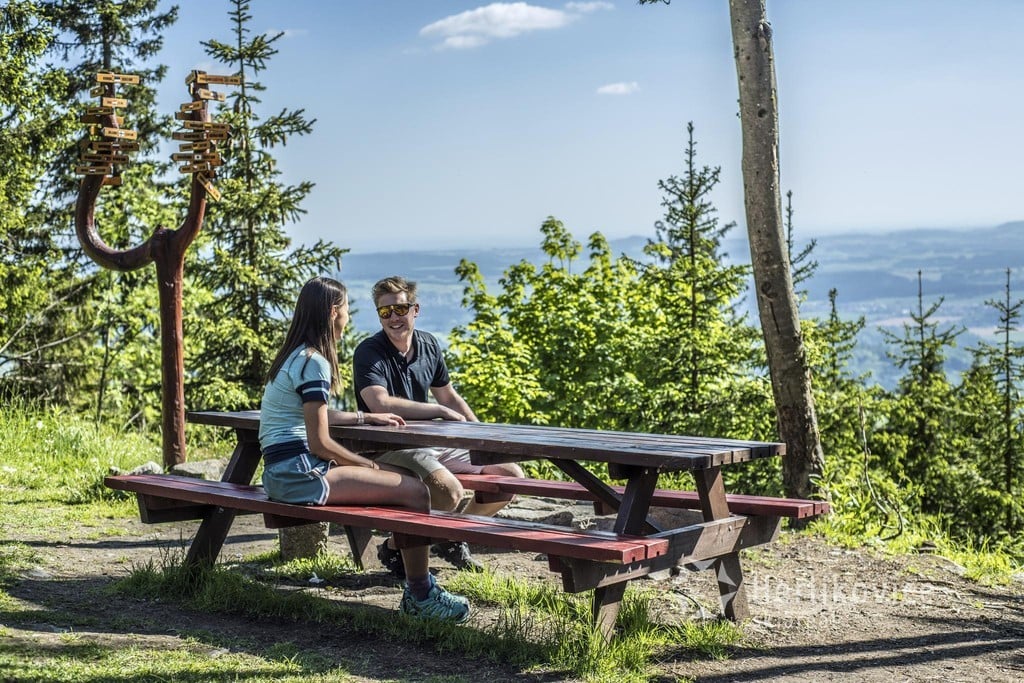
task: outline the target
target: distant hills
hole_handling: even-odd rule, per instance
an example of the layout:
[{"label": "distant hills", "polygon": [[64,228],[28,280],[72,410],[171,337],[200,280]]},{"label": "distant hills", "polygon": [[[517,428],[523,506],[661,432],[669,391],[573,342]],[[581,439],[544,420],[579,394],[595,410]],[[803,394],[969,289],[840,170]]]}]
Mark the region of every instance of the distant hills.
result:
[{"label": "distant hills", "polygon": [[[828,316],[828,291],[835,287],[840,315],[848,320],[863,316],[867,324],[858,342],[854,370],[871,373],[874,381],[890,388],[901,374],[888,359],[879,326],[900,334],[907,314],[917,306],[917,272],[922,272],[924,306],[943,298],[939,313],[945,324],[962,326],[967,329],[947,365],[953,373],[963,370],[969,361],[964,349],[974,345],[998,324],[998,314],[985,301],[1005,299],[1006,269],[1011,269],[1011,300],[1024,299],[1024,220],[987,228],[952,230],[926,229],[873,233],[817,236],[813,257],[819,265],[814,277],[799,286],[808,296],[801,306],[802,316]],[[524,259],[540,264],[544,259],[539,247],[523,248],[410,251],[384,254],[349,254],[344,258],[341,276],[349,287],[355,311],[353,321],[358,330],[371,333],[379,328],[368,293],[374,281],[388,274],[401,274],[420,283],[422,311],[417,325],[445,340],[451,328],[470,321],[470,312],[462,307],[462,285],[453,271],[462,258],[476,263],[492,292],[497,290],[497,280],[506,268]],[[732,261],[750,262],[745,233],[734,229],[723,247]],[[639,257],[648,238],[638,236],[610,241],[613,251]],[[575,235],[583,243],[587,235]]]}]

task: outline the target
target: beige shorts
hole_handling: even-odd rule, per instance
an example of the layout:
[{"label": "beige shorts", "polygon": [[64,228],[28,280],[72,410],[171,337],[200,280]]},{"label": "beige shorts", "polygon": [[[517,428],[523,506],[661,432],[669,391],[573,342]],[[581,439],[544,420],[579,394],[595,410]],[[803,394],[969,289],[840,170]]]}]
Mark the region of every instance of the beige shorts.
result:
[{"label": "beige shorts", "polygon": [[407,469],[423,480],[430,476],[434,472],[443,468],[457,474],[478,474],[482,472],[483,467],[471,464],[468,450],[451,448],[419,448],[384,452],[372,458],[375,462],[393,465]]}]

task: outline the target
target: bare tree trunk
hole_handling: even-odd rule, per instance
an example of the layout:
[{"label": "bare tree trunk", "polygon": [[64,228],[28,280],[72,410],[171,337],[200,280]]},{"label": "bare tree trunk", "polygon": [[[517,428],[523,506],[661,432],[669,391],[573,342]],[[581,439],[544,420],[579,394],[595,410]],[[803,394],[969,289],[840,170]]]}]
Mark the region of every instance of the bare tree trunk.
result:
[{"label": "bare tree trunk", "polygon": [[783,225],[779,184],[778,131],[778,113],[771,30],[766,15],[765,0],[730,0],[730,14],[738,81],[743,150],[742,164],[746,217],[758,308],[766,349],[781,437],[788,446],[782,469],[786,496],[808,498],[812,492],[812,478],[823,474],[824,458],[817,424],[809,372],[792,281]]}]

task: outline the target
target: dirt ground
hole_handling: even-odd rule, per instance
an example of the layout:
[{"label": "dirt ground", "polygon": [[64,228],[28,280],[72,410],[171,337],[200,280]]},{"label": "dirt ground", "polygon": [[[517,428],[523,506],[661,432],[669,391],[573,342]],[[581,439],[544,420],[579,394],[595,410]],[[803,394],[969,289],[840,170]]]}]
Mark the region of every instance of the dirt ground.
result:
[{"label": "dirt ground", "polygon": [[[962,578],[961,569],[944,558],[926,555],[885,559],[865,550],[842,550],[810,537],[786,534],[770,547],[744,552],[744,563],[752,618],[744,627],[745,637],[723,661],[694,661],[684,652],[659,663],[657,680],[738,681],[1024,681],[1024,582],[1005,588],[985,588]],[[68,538],[58,542],[9,538],[32,545],[44,559],[8,592],[39,611],[38,622],[6,626],[11,637],[35,639],[41,647],[60,647],[62,634],[74,630],[78,642],[178,645],[185,634],[206,633],[210,649],[243,647],[257,653],[277,642],[317,642],[322,654],[344,666],[362,681],[415,681],[461,673],[465,681],[548,681],[560,678],[526,673],[467,655],[454,672],[449,655],[441,657],[429,650],[337,632],[312,624],[255,622],[241,617],[201,614],[169,605],[114,597],[98,600],[96,591],[136,566],[189,539],[195,524],[147,526],[131,521],[124,537]],[[718,612],[718,599],[711,572],[685,572],[675,577],[642,583],[662,592],[658,605],[668,620]],[[381,572],[370,571],[325,591],[334,599],[364,603],[368,609],[395,609],[401,589]],[[256,517],[239,518],[221,558],[228,560],[276,548],[276,533],[264,529]],[[541,558],[516,552],[489,553],[480,548],[476,555],[495,571],[543,581],[558,581]],[[343,553],[342,536],[332,536],[332,549]],[[62,623],[61,614],[73,613],[77,626]],[[454,569],[440,566],[440,581]],[[487,614],[478,614],[472,620],[486,624]]]}]

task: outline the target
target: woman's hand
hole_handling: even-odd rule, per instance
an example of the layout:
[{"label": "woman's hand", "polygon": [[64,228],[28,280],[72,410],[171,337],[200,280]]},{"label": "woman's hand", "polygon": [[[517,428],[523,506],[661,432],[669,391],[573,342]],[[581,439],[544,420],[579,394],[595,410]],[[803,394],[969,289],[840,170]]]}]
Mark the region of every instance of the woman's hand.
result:
[{"label": "woman's hand", "polygon": [[392,413],[365,413],[364,418],[367,423],[375,425],[390,426],[401,426],[406,424],[405,420],[399,415]]}]

